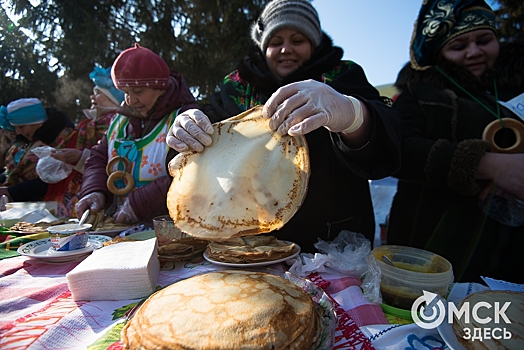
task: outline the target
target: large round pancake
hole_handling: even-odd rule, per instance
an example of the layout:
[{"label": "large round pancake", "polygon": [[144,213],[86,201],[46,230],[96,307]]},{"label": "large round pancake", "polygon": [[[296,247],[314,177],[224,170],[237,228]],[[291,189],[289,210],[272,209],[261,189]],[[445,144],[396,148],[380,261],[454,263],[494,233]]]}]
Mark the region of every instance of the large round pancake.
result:
[{"label": "large round pancake", "polygon": [[167,206],[177,228],[195,237],[218,241],[238,236],[254,235],[280,229],[297,211],[305,198],[310,172],[309,155],[305,137],[281,136],[269,129],[269,119],[262,117],[262,107],[259,106],[226,120],[214,124],[213,144],[200,153],[188,152],[179,154],[170,161],[169,170],[173,178],[167,197]]},{"label": "large round pancake", "polygon": [[316,347],[319,338],[319,315],[310,296],[299,287],[284,278],[266,273],[237,270],[233,271],[228,270],[198,275],[171,285],[155,293],[145,301],[122,330],[122,341],[125,349],[225,349],[229,350],[240,349],[308,349]]},{"label": "large round pancake", "polygon": [[[459,320],[455,316],[452,328],[459,342],[467,349],[524,349],[524,293],[513,292],[509,291],[485,291],[471,294],[462,300],[458,307],[459,311],[465,302],[469,302],[469,310],[471,311],[476,304],[480,302],[487,302],[492,308],[482,307],[478,308],[478,316],[483,319],[491,316],[491,322],[483,324],[477,322],[471,317],[467,324],[463,315]],[[482,340],[464,339],[465,333],[464,328],[468,328],[470,337],[474,335],[478,336],[478,329],[482,330],[480,334],[484,335],[483,329],[489,329],[490,333],[496,328],[503,331],[494,334],[498,339],[491,336]],[[506,302],[512,302],[504,313],[511,323],[507,323],[501,318],[497,324],[494,317],[495,302],[498,302],[501,309]],[[505,339],[504,334],[505,330],[511,333],[511,339]]]}]

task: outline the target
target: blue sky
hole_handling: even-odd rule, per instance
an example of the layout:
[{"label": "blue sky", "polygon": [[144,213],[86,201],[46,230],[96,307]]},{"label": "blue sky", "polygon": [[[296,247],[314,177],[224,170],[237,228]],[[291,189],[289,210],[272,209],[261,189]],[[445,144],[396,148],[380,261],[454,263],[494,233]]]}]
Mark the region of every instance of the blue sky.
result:
[{"label": "blue sky", "polygon": [[[401,67],[409,61],[409,47],[413,26],[419,11],[422,0],[313,0],[312,3],[319,13],[322,29],[333,38],[334,44],[344,49],[344,59],[350,59],[362,66],[371,84],[378,86],[393,83]],[[491,5],[494,1],[488,1]]]},{"label": "blue sky", "polygon": [[421,0],[313,0],[312,4],[318,10],[323,30],[333,39],[334,44],[344,49],[344,59],[351,59],[363,67],[370,83],[376,86],[393,83],[396,78],[398,72],[409,59],[409,46],[413,25],[420,8]]}]

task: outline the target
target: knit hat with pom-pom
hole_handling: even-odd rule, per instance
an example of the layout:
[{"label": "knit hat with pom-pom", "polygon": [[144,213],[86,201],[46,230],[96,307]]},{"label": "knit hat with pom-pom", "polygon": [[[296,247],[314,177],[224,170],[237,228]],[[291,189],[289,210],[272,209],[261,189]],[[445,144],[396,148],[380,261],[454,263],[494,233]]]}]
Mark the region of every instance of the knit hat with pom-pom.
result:
[{"label": "knit hat with pom-pom", "polygon": [[293,28],[304,34],[310,41],[315,49],[320,44],[322,37],[322,32],[318,13],[308,0],[273,0],[267,4],[260,17],[251,27],[251,38],[264,53],[267,48],[268,43],[273,34],[280,29],[287,27]]}]

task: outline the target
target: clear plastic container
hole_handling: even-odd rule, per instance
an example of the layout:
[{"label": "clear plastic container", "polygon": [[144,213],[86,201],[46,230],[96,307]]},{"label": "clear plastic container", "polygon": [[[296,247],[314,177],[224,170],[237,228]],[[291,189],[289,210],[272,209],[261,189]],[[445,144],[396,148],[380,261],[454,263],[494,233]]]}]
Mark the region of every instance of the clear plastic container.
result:
[{"label": "clear plastic container", "polygon": [[[453,270],[450,262],[441,256],[425,250],[405,246],[383,245],[371,250],[381,271],[382,277],[380,286],[383,302],[388,305],[401,309],[410,310],[414,301],[426,291],[432,292],[446,298],[451,284],[454,280]],[[391,266],[383,262],[382,256],[385,255],[392,261],[395,266]]]}]

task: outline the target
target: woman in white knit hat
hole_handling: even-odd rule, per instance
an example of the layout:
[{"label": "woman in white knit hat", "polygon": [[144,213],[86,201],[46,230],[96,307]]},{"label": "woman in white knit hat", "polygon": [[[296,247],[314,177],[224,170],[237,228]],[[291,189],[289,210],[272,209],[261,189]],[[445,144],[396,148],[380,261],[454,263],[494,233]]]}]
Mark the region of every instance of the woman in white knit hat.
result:
[{"label": "woman in white knit hat", "polygon": [[279,238],[297,242],[305,251],[312,252],[318,239],[331,240],[343,229],[362,233],[373,243],[375,224],[368,180],[383,178],[393,174],[400,166],[400,128],[398,114],[385,104],[374,87],[369,84],[362,68],[354,62],[342,60],[343,50],[333,45],[332,40],[322,31],[317,11],[307,0],[275,0],[268,3],[261,15],[251,28],[252,46],[235,71],[225,77],[218,92],[210,97],[211,105],[203,106],[202,111],[188,111],[177,118],[167,138],[168,145],[180,152],[191,150],[202,152],[211,142],[211,121],[216,122],[238,114],[255,106],[264,104],[263,115],[270,119],[269,126],[280,134],[305,135],[308,143],[311,165],[311,175],[306,199],[299,210],[285,226],[273,234]]}]

